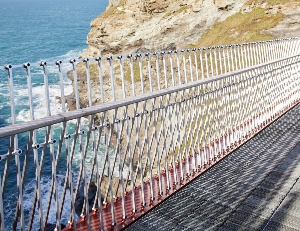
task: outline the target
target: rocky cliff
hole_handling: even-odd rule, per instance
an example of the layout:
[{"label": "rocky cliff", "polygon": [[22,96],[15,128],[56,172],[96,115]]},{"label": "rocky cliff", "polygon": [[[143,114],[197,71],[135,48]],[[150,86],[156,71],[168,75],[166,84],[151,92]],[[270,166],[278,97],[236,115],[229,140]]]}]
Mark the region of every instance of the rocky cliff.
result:
[{"label": "rocky cliff", "polygon": [[[269,0],[265,1],[261,0],[180,0],[110,0],[106,10],[91,22],[91,29],[87,37],[88,49],[84,50],[82,57],[104,56],[113,54],[136,53],[142,53],[150,51],[156,51],[223,44],[262,40],[277,38],[299,36],[300,26],[299,20],[300,10],[300,0]],[[85,64],[81,62],[78,66],[78,77],[81,108],[88,105]],[[93,66],[90,70],[96,69],[91,78],[92,86],[96,88],[93,104],[98,104],[100,100],[100,94],[98,90],[99,82],[97,68]],[[69,110],[75,109],[75,98],[73,92],[67,99]],[[110,78],[103,78],[105,91],[110,91]],[[110,76],[107,64],[103,68],[103,76]],[[107,93],[105,101],[110,101],[110,97]],[[71,71],[68,76],[72,79]]]},{"label": "rocky cliff", "polygon": [[[282,17],[278,19],[275,23],[264,28],[258,27],[258,33],[270,35],[268,38],[274,38],[299,35],[299,23],[297,17],[300,14],[299,1],[280,0],[276,1],[222,0],[129,0],[109,0],[108,6],[105,12],[91,22],[91,30],[87,37],[88,49],[84,51],[84,56],[90,56],[153,51],[185,48],[193,44],[197,44],[203,33],[217,23],[223,21],[239,12],[243,14],[247,14],[257,8],[264,8],[265,17],[275,15],[279,12],[282,13]],[[234,39],[235,33],[239,33],[235,31],[231,35]],[[264,39],[259,36],[255,39]],[[222,43],[222,37],[219,42]],[[264,23],[261,18],[261,23]]]},{"label": "rocky cliff", "polygon": [[223,20],[229,16],[239,11],[244,4],[246,0],[239,0],[235,1],[231,0],[184,0],[180,1],[168,0],[110,0],[106,11],[97,18],[91,22],[91,30],[88,36],[87,40],[89,47],[84,53],[85,56],[90,56],[112,54],[153,51],[154,50],[178,49],[186,47],[198,40],[203,32],[204,32],[218,20]]}]

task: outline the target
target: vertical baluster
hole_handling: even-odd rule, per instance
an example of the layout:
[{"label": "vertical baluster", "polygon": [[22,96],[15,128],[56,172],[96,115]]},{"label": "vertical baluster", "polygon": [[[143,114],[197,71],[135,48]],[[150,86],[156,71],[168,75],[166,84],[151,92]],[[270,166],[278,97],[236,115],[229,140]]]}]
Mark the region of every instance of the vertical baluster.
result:
[{"label": "vertical baluster", "polygon": [[[111,165],[110,167],[109,149],[111,141],[111,137],[113,132],[113,124],[106,124],[105,129],[105,161],[107,165],[108,181],[108,191],[110,195],[110,199],[111,213],[112,224],[110,225],[115,226],[116,224],[116,218],[114,206],[114,201],[112,187],[112,181],[111,183],[112,176]],[[115,116],[113,116],[113,121],[115,121]],[[110,127],[110,130],[108,130],[108,127]],[[103,200],[106,201],[106,198]]]},{"label": "vertical baluster", "polygon": [[279,59],[283,57],[286,57],[282,55],[284,54],[283,53],[281,47],[282,43],[281,45],[281,40],[280,39],[276,39],[277,42],[276,45],[277,43],[276,48],[277,59]]},{"label": "vertical baluster", "polygon": [[269,61],[273,61],[277,59],[276,50],[276,46],[275,41],[271,42],[273,41],[268,41],[264,42],[266,43],[266,50],[269,50],[270,56],[265,62]]},{"label": "vertical baluster", "polygon": [[210,163],[210,152],[208,144],[209,140],[208,128],[208,124],[209,118],[208,120],[209,115],[210,105],[209,100],[210,102],[209,93],[208,94],[209,89],[208,84],[206,84],[205,93],[205,109],[206,107],[205,114],[205,120],[203,124],[204,128],[203,130],[204,134],[204,149],[205,165],[208,167]]},{"label": "vertical baluster", "polygon": [[255,65],[254,55],[255,43],[254,42],[250,42],[249,47],[249,51],[251,62],[251,66]]},{"label": "vertical baluster", "polygon": [[232,49],[233,45],[229,45],[230,52],[230,56],[231,60],[230,58],[231,66],[231,70],[234,71],[235,70],[234,67],[233,53],[232,51],[233,47]]},{"label": "vertical baluster", "polygon": [[281,58],[286,56],[285,51],[285,49],[284,44],[282,39],[278,39],[279,44],[278,47],[278,56]]},{"label": "vertical baluster", "polygon": [[169,57],[170,59],[170,64],[171,72],[172,82],[172,86],[175,86],[175,82],[174,71],[173,62],[172,51],[170,51],[167,53],[171,56]]},{"label": "vertical baluster", "polygon": [[[119,179],[121,186],[121,193],[122,203],[123,217],[122,215],[123,220],[125,220],[127,216],[126,212],[125,199],[125,191],[123,175],[123,165],[124,167],[123,159],[121,155],[121,151],[120,148],[121,144],[120,143],[120,139],[124,125],[124,121],[123,119],[122,125],[122,129],[120,133],[119,132],[119,128],[117,131],[118,143],[117,145],[119,149],[118,156],[119,154]],[[119,56],[120,62],[121,75],[122,83],[123,98],[126,98],[125,78],[124,70],[124,66],[122,56]],[[124,117],[125,119],[127,115],[127,111],[128,107],[126,106],[123,113],[124,113]],[[149,77],[150,81],[150,85],[152,85],[152,81],[151,77]],[[118,125],[117,123],[117,127],[118,129]]]},{"label": "vertical baluster", "polygon": [[103,104],[105,100],[104,95],[104,87],[103,80],[102,67],[102,63],[101,59],[102,61],[101,57],[96,57],[95,60],[97,63],[98,70],[99,72],[99,77],[98,75],[100,85],[101,99],[102,104]]},{"label": "vertical baluster", "polygon": [[181,52],[177,50],[173,52],[176,54],[177,67],[178,79],[178,85],[181,85],[181,72],[180,65],[180,61],[179,54],[180,56],[179,52]]},{"label": "vertical baluster", "polygon": [[[69,141],[65,141],[66,146],[67,164],[67,177],[66,182],[68,185],[69,190],[70,192],[71,210],[70,220],[68,221],[69,225],[69,226],[73,227],[73,230],[76,230],[75,208],[75,200],[73,190],[73,186],[72,167],[72,159],[70,149]],[[72,136],[68,134],[65,137],[66,140],[69,140]],[[78,124],[77,122],[76,131],[77,132],[78,130]],[[61,202],[64,203],[64,197]],[[61,209],[62,212],[63,205],[62,203]],[[75,144],[75,139],[73,142],[74,146]]]},{"label": "vertical baluster", "polygon": [[300,50],[300,37],[299,39],[298,37],[294,39],[294,45],[292,47],[293,54],[298,54]]},{"label": "vertical baluster", "polygon": [[187,50],[189,57],[190,71],[190,75],[192,83],[194,80],[193,73],[192,60],[191,56],[190,49],[187,49]]},{"label": "vertical baluster", "polygon": [[223,74],[223,66],[221,52],[221,46],[217,46],[219,59],[220,73]]},{"label": "vertical baluster", "polygon": [[246,65],[246,67],[249,67],[250,66],[250,62],[247,50],[248,46],[248,43],[244,43],[244,50]]},{"label": "vertical baluster", "polygon": [[237,50],[237,44],[232,45],[235,47],[233,47],[234,55],[235,65],[235,69],[233,70],[238,70],[239,69],[238,64],[237,53],[236,48]]},{"label": "vertical baluster", "polygon": [[145,92],[144,80],[143,75],[143,71],[142,56],[143,58],[142,54],[139,54],[137,55],[139,59],[139,68],[141,83],[142,94],[146,93]]},{"label": "vertical baluster", "polygon": [[109,61],[110,69],[111,83],[112,93],[111,91],[112,95],[112,100],[115,101],[116,101],[116,97],[115,82],[115,78],[114,74],[113,61],[112,57],[108,57],[107,60]]},{"label": "vertical baluster", "polygon": [[[149,117],[145,114],[148,114],[148,110],[146,110],[146,103],[144,103],[143,106],[144,110],[143,114],[145,115],[145,119],[144,123],[145,129],[145,133],[144,142],[141,150],[144,150],[144,146],[146,146],[147,160],[145,164],[145,168],[143,169],[142,167],[142,175],[144,175],[147,165],[148,163],[149,167],[149,175],[150,193],[150,202],[148,203],[152,203],[154,199],[154,193],[153,182],[152,173],[153,167],[150,152],[150,148],[148,136],[148,131],[150,126],[151,118],[153,114],[153,112],[150,112],[150,119],[147,118]],[[148,63],[148,71],[150,92],[153,92],[152,74],[151,55],[150,53],[146,53],[145,55],[147,63]],[[154,98],[153,100],[152,98],[152,107],[154,106],[155,102]],[[144,183],[143,180],[142,183]]]},{"label": "vertical baluster", "polygon": [[[166,163],[166,171],[167,177],[171,178],[170,175],[169,171],[173,170],[174,172],[174,179],[173,186],[175,183],[176,185],[178,181],[177,178],[177,173],[175,163],[175,149],[173,140],[174,136],[172,124],[173,115],[172,117],[171,107],[173,112],[174,110],[174,108],[169,106],[167,106],[166,110],[168,110],[169,125],[171,141],[171,151],[172,159],[170,164]],[[172,78],[172,86],[175,86],[174,70],[173,63],[172,51],[169,51],[170,57],[171,72]],[[165,97],[167,97],[167,100],[166,105],[169,105],[170,101],[170,96],[169,94]],[[170,186],[170,179],[166,190],[168,193],[168,191],[171,187]],[[179,82],[181,85],[180,69],[178,69],[179,73]],[[166,149],[166,138],[164,134],[164,145]],[[177,64],[179,68],[179,60],[177,55]],[[177,93],[175,93],[175,100],[177,97]],[[165,150],[167,157],[168,153],[167,150]],[[168,161],[168,158],[166,158],[166,161]],[[175,52],[177,54],[178,54],[176,50]],[[165,134],[165,128],[164,131],[165,135],[168,131]]]},{"label": "vertical baluster", "polygon": [[[88,142],[90,135],[88,131],[88,133],[85,147],[83,144],[83,139],[84,131],[82,130],[81,119],[77,119],[79,139],[79,150],[80,154],[81,162],[77,184],[75,190],[75,200],[77,199],[78,195],[79,188],[82,180],[82,182],[84,193],[84,201],[81,216],[82,218],[86,217],[88,224],[89,224],[90,221],[89,212],[88,193],[89,183],[87,183],[86,178],[87,178],[85,162],[85,153],[87,150]],[[76,109],[80,109],[80,102],[78,90],[78,83],[76,65],[76,61],[71,59],[70,63],[72,64],[73,68],[74,83],[75,87]],[[86,72],[88,88],[88,94],[89,104],[92,105],[91,85],[90,80],[89,59],[88,60],[87,58],[82,61],[86,64]],[[93,122],[91,119],[89,127],[89,131]],[[90,226],[88,225],[88,231],[89,229],[90,231]]]},{"label": "vertical baluster", "polygon": [[163,66],[164,75],[165,79],[165,88],[168,88],[168,82],[167,69],[165,56],[165,52],[163,52],[165,51],[161,52],[162,56]]},{"label": "vertical baluster", "polygon": [[[165,153],[165,165],[164,170],[166,174],[167,181],[167,185],[166,190],[167,192],[170,188],[170,180],[168,168],[167,155],[168,154],[166,150],[166,143],[165,128],[165,124],[166,110],[167,110],[163,105],[163,101],[161,96],[160,99],[160,108],[162,109],[161,120],[161,131],[159,136],[158,136],[159,138],[162,132],[163,136],[164,142],[163,148],[163,152]],[[165,56],[165,51],[161,52],[162,56],[164,72],[165,82],[165,87],[167,88],[169,87],[168,84],[167,70]],[[166,99],[169,100],[169,98]],[[168,105],[168,102],[167,103]],[[162,191],[161,192],[162,194]]]},{"label": "vertical baluster", "polygon": [[262,41],[261,46],[261,50],[260,50],[262,58],[262,63],[264,63],[268,61],[269,60],[274,60],[273,57],[274,59],[273,54],[273,50],[270,48],[268,48],[269,44],[269,41]]},{"label": "vertical baluster", "polygon": [[281,39],[282,47],[282,56],[281,57],[289,56],[288,49],[288,47],[285,39]]},{"label": "vertical baluster", "polygon": [[230,109],[229,111],[230,105],[230,100],[229,96],[230,90],[228,84],[228,76],[225,80],[225,84],[227,85],[225,89],[225,113],[226,117],[225,122],[225,132],[226,130],[225,137],[225,146],[226,150],[229,149],[230,143],[229,137],[230,133]]},{"label": "vertical baluster", "polygon": [[[118,58],[120,62],[121,77],[122,83],[122,88],[123,98],[126,98],[126,88],[125,84],[124,69],[123,58],[122,56],[118,56]],[[151,80],[150,81],[151,83]]]},{"label": "vertical baluster", "polygon": [[[147,60],[148,66],[148,72],[149,84],[150,92],[153,92],[152,74],[151,56],[150,53],[146,53],[145,55]],[[174,79],[173,66],[171,61],[172,78],[172,82],[174,82]],[[170,58],[171,60],[171,57]]]},{"label": "vertical baluster", "polygon": [[[69,149],[69,143],[67,140],[66,145],[68,171],[67,169],[69,187],[71,203],[71,213],[70,218],[69,225],[73,226],[73,230],[76,230],[76,226],[75,207],[75,200],[77,195],[76,194],[74,195],[73,189],[72,168],[72,160],[73,154],[71,157],[71,153]],[[80,104],[78,90],[78,84],[76,66],[76,61],[77,60],[74,59],[70,60],[71,65],[72,63],[73,78],[75,90],[76,108],[80,110]],[[74,136],[72,145],[73,147],[72,153],[75,147],[77,136],[81,131],[81,124],[80,119],[81,118],[77,119],[75,135]],[[72,136],[67,134],[65,137],[65,139],[69,140]],[[80,153],[81,151],[82,153],[81,148],[82,141],[80,137]]]},{"label": "vertical baluster", "polygon": [[257,44],[257,55],[258,65],[262,63],[262,48],[261,50],[262,43],[260,40]]},{"label": "vertical baluster", "polygon": [[[184,134],[185,150],[186,159],[187,173],[189,177],[190,175],[190,167],[189,162],[188,151],[187,144],[188,144],[186,127],[188,122],[185,115],[186,111],[182,109],[182,115],[184,119],[183,120]],[[188,104],[188,103],[184,97],[186,97],[185,95],[187,94],[189,97],[189,90],[186,90],[186,94],[183,93],[181,96],[182,102],[183,100],[184,108],[188,107],[189,108],[186,104]],[[185,74],[187,72],[186,67],[187,66],[184,66],[184,70]],[[188,83],[187,77],[185,80],[185,83]],[[188,110],[187,113],[190,113],[190,110]],[[186,115],[189,117],[190,117],[190,114]],[[189,53],[189,50],[188,51]]]},{"label": "vertical baluster", "polygon": [[197,50],[198,49],[194,48],[192,50],[194,53],[195,64],[196,76],[196,80],[199,80],[199,74],[198,65],[197,54]]},{"label": "vertical baluster", "polygon": [[254,55],[255,65],[258,65],[260,63],[259,60],[259,56],[258,52],[260,52],[258,50],[259,42],[255,42],[254,51]]},{"label": "vertical baluster", "polygon": [[[136,136],[137,134],[136,144],[138,151],[138,170],[137,170],[140,174],[141,193],[142,198],[142,202],[141,207],[143,208],[146,204],[145,197],[144,184],[142,166],[142,151],[140,141],[140,132],[142,121],[142,113],[139,113],[138,110],[138,105],[136,102],[135,107],[136,125]],[[142,55],[140,54],[138,55],[139,59],[139,67],[142,86],[142,94],[144,94],[144,89],[143,74],[142,59]],[[143,108],[145,111],[145,102],[143,102]]]},{"label": "vertical baluster", "polygon": [[230,69],[230,60],[229,56],[230,58],[229,53],[229,47],[230,46],[226,45],[226,53],[227,57],[226,55],[227,62],[228,72],[232,71]]},{"label": "vertical baluster", "polygon": [[[18,216],[20,216],[20,226],[22,231],[26,230],[25,229],[24,217],[23,200],[23,186],[21,182],[20,161],[19,156],[22,152],[18,147],[18,136],[14,134],[14,137],[10,139],[14,146],[14,149],[15,150],[11,150],[13,148],[11,145],[10,147],[10,152],[15,155],[15,161],[17,174],[18,200],[18,205],[16,213],[15,221],[18,220]],[[11,118],[12,125],[16,124],[16,115],[15,111],[14,94],[13,80],[12,69],[12,65],[6,65],[5,68],[8,72],[8,82],[10,93]],[[9,167],[10,157],[9,157],[5,164],[4,175],[2,184],[3,190],[4,188],[5,190],[6,180],[8,175]],[[4,196],[4,189],[1,194],[0,193],[0,197]],[[4,221],[3,223],[2,222],[4,228]],[[2,212],[2,213],[4,217],[4,213]],[[1,217],[3,220],[4,218]]]},{"label": "vertical baluster", "polygon": [[[33,218],[34,218],[36,199],[38,202],[39,218],[40,226],[40,230],[44,230],[43,224],[42,204],[41,192],[40,175],[40,169],[38,157],[38,152],[39,144],[37,144],[36,136],[36,132],[34,129],[32,132],[31,130],[32,139],[34,144],[33,145],[34,158],[36,179],[36,190],[34,202],[31,213],[31,219],[29,225],[29,230],[31,230],[32,226]],[[28,91],[30,110],[31,120],[35,120],[34,111],[33,101],[32,88],[31,78],[30,69],[30,63],[27,63],[22,66],[26,69],[27,77]]]},{"label": "vertical baluster", "polygon": [[[177,144],[180,144],[180,132],[179,113],[179,109],[180,105],[177,101],[177,92],[176,95],[174,98],[175,102],[176,100],[175,111],[175,118],[177,122],[175,126],[174,125],[174,130],[176,127],[177,133]],[[181,175],[180,178],[180,182],[182,182],[183,178],[183,170],[181,153],[180,148],[178,149],[179,155],[179,163],[178,160],[178,156],[177,159],[177,163],[175,164],[179,164],[180,170],[179,170]],[[181,78],[180,64],[179,59],[179,51],[176,51],[177,63],[178,73],[179,85],[183,84],[182,83]],[[176,166],[174,166],[174,171],[175,183],[177,186],[178,182],[177,176],[178,172]],[[174,141],[172,140],[172,149],[173,153],[175,152]],[[172,138],[173,140],[173,135],[172,133]],[[202,70],[203,72],[203,69]]]},{"label": "vertical baluster", "polygon": [[180,51],[182,52],[183,56],[183,61],[184,67],[183,65],[184,71],[185,83],[187,83],[188,82],[187,75],[186,60],[186,54],[185,50]]},{"label": "vertical baluster", "polygon": [[209,52],[210,62],[211,75],[212,77],[216,75],[214,75],[214,70],[212,56],[212,47],[208,47]]},{"label": "vertical baluster", "polygon": [[196,124],[195,128],[197,145],[197,167],[197,172],[200,173],[201,169],[203,166],[201,156],[201,141],[199,135],[199,134],[201,131],[200,126],[201,128],[202,115],[201,117],[202,112],[201,108],[202,102],[203,97],[201,97],[200,86],[197,88],[199,89],[197,95],[193,96],[197,98],[195,98],[196,103],[196,107],[200,106],[199,107],[199,114],[197,110],[197,114]]},{"label": "vertical baluster", "polygon": [[[114,168],[112,167],[111,166],[109,154],[109,149],[111,142],[111,136],[112,138],[114,128],[113,127],[113,122],[116,121],[117,111],[117,109],[115,109],[113,115],[112,113],[112,117],[111,121],[113,121],[112,124],[107,123],[105,127],[105,162],[107,165],[108,179],[108,183],[107,187],[106,196],[104,200],[105,203],[107,198],[107,194],[109,194],[110,198],[111,216],[112,222],[112,226],[116,226],[116,219],[114,202],[114,198],[112,184],[112,176]],[[116,93],[115,80],[113,64],[113,59],[112,57],[108,57],[107,59],[109,63],[110,69],[111,80],[112,94],[112,101],[116,101]],[[108,127],[110,127],[109,131]]]},{"label": "vertical baluster", "polygon": [[204,79],[205,78],[204,71],[203,58],[202,53],[203,55],[203,49],[199,48],[198,48],[200,55],[200,59],[201,73],[201,79]]},{"label": "vertical baluster", "polygon": [[227,73],[227,62],[226,62],[229,57],[227,55],[227,58],[225,52],[225,48],[228,49],[228,48],[227,44],[224,48],[224,46],[221,46],[222,50],[223,57],[224,63],[224,70],[225,72],[223,73]]},{"label": "vertical baluster", "polygon": [[[60,138],[58,152],[56,163],[57,166],[58,156],[61,152],[61,151],[63,140],[64,139],[66,150],[66,155],[68,160],[69,150],[69,139],[68,132],[66,128],[67,126],[67,122],[63,122],[62,127],[61,137]],[[62,70],[62,61],[57,60],[56,63],[56,64],[58,67],[58,72],[60,80],[61,99],[62,111],[63,113],[66,112],[65,101],[64,84]],[[65,197],[67,185],[70,182],[67,180],[69,177],[69,173],[68,171],[72,168],[69,168],[69,162],[67,162],[67,171],[65,179],[64,188],[62,195],[61,201],[61,205],[59,210],[59,214],[60,218],[62,216],[63,208]]]},{"label": "vertical baluster", "polygon": [[207,52],[207,48],[203,48],[203,49],[205,53],[205,59],[206,73],[207,78],[209,78],[210,77],[208,65],[208,59]]},{"label": "vertical baluster", "polygon": [[[94,117],[90,116],[89,130],[87,135],[85,147],[81,149],[83,150],[81,151],[82,165],[82,170],[83,180],[82,184],[84,185],[84,202],[82,212],[82,217],[86,216],[85,217],[88,225],[88,230],[91,230],[90,223],[89,204],[88,197],[91,179],[86,180],[87,176],[85,162],[85,158],[88,147],[89,140],[90,136],[90,131],[91,129],[94,125]],[[90,62],[88,58],[82,59],[85,64],[86,71],[86,75],[88,90],[88,95],[87,93],[90,108],[93,105],[92,98],[92,89],[91,85],[90,68]],[[90,174],[90,178],[92,177],[94,169],[94,163]],[[82,139],[82,135],[81,134],[80,139]]]},{"label": "vertical baluster", "polygon": [[280,46],[279,41],[280,40],[276,39],[274,40],[273,41],[274,44],[275,42],[274,47],[275,45],[274,50],[276,59],[280,59],[279,48],[279,44]]},{"label": "vertical baluster", "polygon": [[[160,154],[158,148],[159,143],[157,131],[157,122],[159,113],[159,109],[154,107],[156,106],[153,103],[154,118],[153,125],[154,123],[154,128],[155,146],[155,156],[157,156],[157,173],[159,184],[159,188],[158,197],[162,195],[163,195],[162,184],[162,176],[160,167],[160,163],[161,159],[160,158]],[[157,78],[158,86],[158,90],[161,90],[160,75],[160,69],[159,65],[158,58],[159,53],[155,53],[156,59]],[[179,80],[180,82],[180,79]]]},{"label": "vertical baluster", "polygon": [[214,46],[213,48],[214,52],[215,67],[216,71],[216,75],[219,75],[218,67],[218,63],[217,65],[218,61],[217,59],[219,58],[217,58],[216,49],[218,49],[218,48]]},{"label": "vertical baluster", "polygon": [[241,44],[237,44],[237,48],[235,49],[237,49],[238,61],[239,65],[237,66],[240,66],[236,69],[242,69],[243,68],[242,63],[242,57],[243,59],[241,52],[241,47],[242,45]]},{"label": "vertical baluster", "polygon": [[2,194],[3,192],[2,187],[1,172],[0,174],[0,226],[1,230],[5,231],[3,230],[5,230],[4,215],[3,204]]},{"label": "vertical baluster", "polygon": [[[48,142],[50,147],[50,151],[52,167],[52,179],[51,188],[50,192],[51,196],[49,194],[49,200],[48,207],[46,211],[45,219],[45,223],[44,226],[46,226],[48,218],[50,207],[52,197],[53,189],[54,191],[54,199],[56,215],[56,230],[60,231],[60,217],[59,210],[58,195],[56,177],[56,159],[55,154],[54,145],[57,141],[53,139],[53,131],[51,127],[51,126],[48,127],[49,133],[49,141],[46,140],[45,142]],[[47,111],[47,116],[51,116],[50,101],[49,89],[48,82],[47,63],[45,62],[41,62],[40,65],[43,69],[44,80],[45,92],[46,103]]]},{"label": "vertical baluster", "polygon": [[[98,154],[98,146],[96,142],[96,131],[98,130],[98,145],[100,142],[101,134],[101,130],[103,129],[99,129],[97,127],[93,126],[92,131],[93,131],[92,135],[93,145],[94,161],[96,169],[96,174],[97,192],[97,196],[96,194],[97,200],[95,198],[94,203],[93,209],[94,213],[96,211],[95,204],[98,203],[99,211],[99,216],[100,226],[101,230],[104,230],[104,226],[103,209],[101,198],[101,181],[99,173]],[[102,117],[102,124],[103,122],[103,118],[105,117]],[[93,117],[92,115],[92,119],[94,119]]]},{"label": "vertical baluster", "polygon": [[[131,147],[130,140],[131,134],[131,130],[129,127],[129,123],[127,119],[127,124],[126,122],[127,127],[126,131],[128,147],[129,159],[129,168],[131,185],[132,196],[131,194],[132,202],[132,214],[133,216],[136,212],[135,192],[135,186],[134,184],[135,180],[133,166],[133,156],[134,154]],[[137,95],[136,94],[136,90],[135,81],[134,68],[133,57],[132,55],[128,55],[127,58],[129,58],[130,69],[131,73],[132,88],[133,96]]]}]

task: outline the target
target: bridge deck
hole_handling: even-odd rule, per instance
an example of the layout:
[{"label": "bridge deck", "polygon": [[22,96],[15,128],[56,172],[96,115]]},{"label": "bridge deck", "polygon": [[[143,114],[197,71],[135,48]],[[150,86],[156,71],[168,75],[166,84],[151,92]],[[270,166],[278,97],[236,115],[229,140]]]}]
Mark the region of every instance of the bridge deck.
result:
[{"label": "bridge deck", "polygon": [[218,230],[222,231],[233,230],[300,230],[300,183],[299,179],[300,173],[300,105],[298,105],[257,135],[229,156],[164,202],[125,230],[146,230]]}]

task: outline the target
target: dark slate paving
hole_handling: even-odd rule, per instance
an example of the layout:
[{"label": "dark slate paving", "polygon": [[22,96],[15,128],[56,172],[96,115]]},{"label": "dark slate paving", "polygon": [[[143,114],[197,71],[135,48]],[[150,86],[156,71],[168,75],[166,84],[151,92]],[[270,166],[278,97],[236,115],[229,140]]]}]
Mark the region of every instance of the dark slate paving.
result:
[{"label": "dark slate paving", "polygon": [[247,230],[300,230],[300,105],[298,105],[233,153],[228,157],[192,182],[125,230],[192,230],[217,230],[222,231]]}]

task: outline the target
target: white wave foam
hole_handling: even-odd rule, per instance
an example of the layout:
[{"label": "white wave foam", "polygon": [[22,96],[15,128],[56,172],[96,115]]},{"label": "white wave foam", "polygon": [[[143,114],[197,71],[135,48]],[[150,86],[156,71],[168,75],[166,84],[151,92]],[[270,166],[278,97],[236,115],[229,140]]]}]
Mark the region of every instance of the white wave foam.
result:
[{"label": "white wave foam", "polygon": [[[48,73],[56,73],[58,69],[56,65],[55,64],[57,60],[66,61],[68,61],[72,59],[78,59],[82,53],[82,50],[84,49],[74,49],[76,50],[71,50],[69,51],[65,54],[55,57],[50,58],[46,60],[48,65]],[[40,60],[40,62],[42,61],[46,61],[44,60]],[[69,65],[70,67],[72,66],[70,65]]]},{"label": "white wave foam", "polygon": [[[63,55],[54,58],[50,58],[47,62],[52,65],[47,65],[47,69],[50,79],[53,74],[58,81],[54,84],[49,84],[50,103],[51,113],[53,115],[63,112],[61,105],[56,97],[61,96],[61,92],[60,87],[58,76],[58,69],[54,62],[57,60],[69,60],[78,57],[82,52],[81,48],[76,50],[72,50]],[[40,68],[36,67],[31,69],[31,73],[33,80],[33,88],[32,86],[33,95],[34,109],[35,119],[43,118],[43,117],[47,116],[47,111],[45,103],[46,102],[45,93],[45,88],[43,85],[43,76],[42,78],[43,70]],[[23,109],[18,113],[17,118],[17,122],[26,122],[31,120],[29,105],[28,99],[27,95],[28,95],[26,75],[17,73],[14,75],[14,79],[24,79],[24,84],[20,85],[15,84],[14,88],[15,94],[15,104],[17,109],[20,105]],[[67,95],[71,94],[73,89],[71,84],[71,80],[67,76],[67,71],[71,70],[71,65],[63,64],[62,68],[63,72],[64,84],[64,94]],[[8,92],[6,88],[1,90],[0,91],[0,96],[7,96]],[[12,119],[6,118],[7,123]],[[1,84],[1,86],[6,84]]]},{"label": "white wave foam", "polygon": [[[37,86],[32,88],[33,95],[34,109],[34,113],[35,119],[37,119],[42,118],[47,116],[46,100],[45,91],[45,86]],[[53,115],[58,114],[62,112],[62,108],[61,105],[56,97],[61,95],[60,85],[50,85],[49,87],[50,109],[51,115]],[[24,105],[25,101],[27,101],[25,97],[23,96],[27,95],[27,89],[20,89],[20,88],[15,91],[15,97],[16,105]],[[26,122],[31,120],[30,111],[29,106],[27,109],[23,109],[18,113],[17,117],[17,121],[20,122]],[[64,91],[65,89],[65,94],[71,94],[72,90],[72,86],[70,85],[66,85]],[[26,102],[28,106],[28,104],[30,103]]]},{"label": "white wave foam", "polygon": [[[34,179],[32,181],[25,185],[24,189],[23,200],[23,207],[25,212],[31,212],[32,208],[33,201],[34,195],[34,190],[36,187],[36,183]],[[51,177],[42,177],[40,181],[41,189],[42,207],[43,213],[44,217],[47,208],[49,196],[49,191],[51,187]],[[67,190],[65,198],[64,207],[61,218],[61,223],[67,225],[70,214],[71,203],[69,190]],[[48,219],[47,223],[52,224],[56,224],[56,209],[55,205],[54,196],[52,196]],[[57,183],[59,207],[62,199],[63,184],[65,176],[61,175],[57,175]],[[39,219],[38,204],[35,210],[35,218],[33,222],[32,230],[39,230]],[[29,216],[25,216],[25,220],[29,219]],[[73,183],[75,183],[77,179],[73,179]],[[27,221],[25,224],[29,222]]]}]

